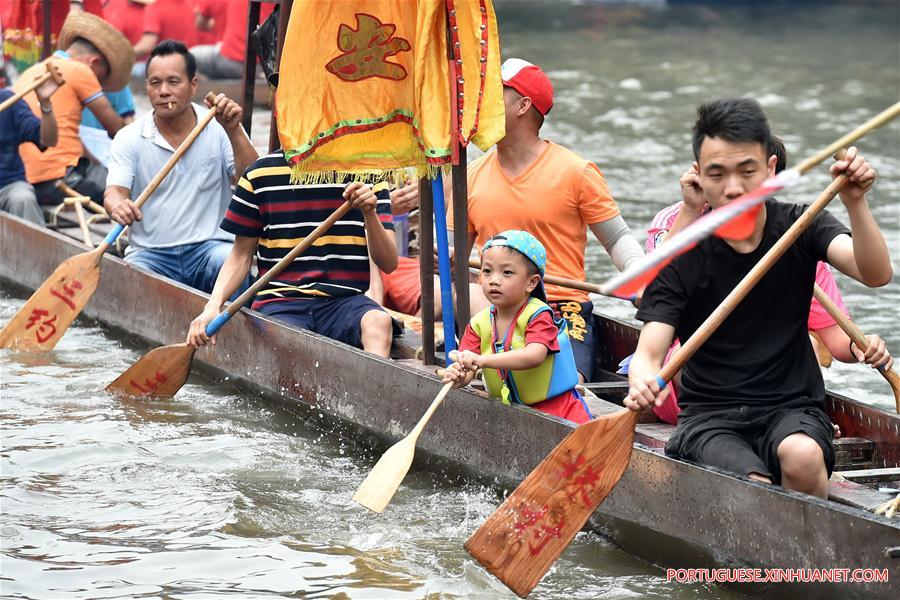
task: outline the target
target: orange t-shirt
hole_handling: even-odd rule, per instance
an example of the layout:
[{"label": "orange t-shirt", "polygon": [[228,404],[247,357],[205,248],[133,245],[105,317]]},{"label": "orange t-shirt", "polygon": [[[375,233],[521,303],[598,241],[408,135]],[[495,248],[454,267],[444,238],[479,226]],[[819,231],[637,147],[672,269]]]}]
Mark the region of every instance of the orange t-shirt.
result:
[{"label": "orange t-shirt", "polygon": [[[101,86],[93,72],[89,67],[77,61],[58,56],[53,60],[59,67],[65,82],[51,97],[51,101],[58,128],[58,144],[42,153],[34,144],[27,143],[20,145],[19,152],[25,167],[27,180],[32,184],[64,177],[67,167],[75,165],[83,153],[83,147],[79,135],[79,129],[85,104],[102,94]],[[38,76],[47,71],[43,64],[39,63],[27,69],[15,84],[14,90],[18,91],[25,88]],[[29,93],[23,98],[35,114],[40,117],[40,107],[36,93]]]},{"label": "orange t-shirt", "polygon": [[[538,238],[545,247],[547,255],[547,274],[583,281],[585,276],[584,261],[588,226],[606,221],[619,215],[619,209],[610,194],[604,176],[595,164],[552,142],[545,140],[546,148],[538,159],[516,178],[510,179],[499,165],[495,149],[468,166],[468,228],[470,237],[474,235],[477,249],[493,235],[511,229],[525,230]],[[588,293],[552,285],[545,285],[548,300],[588,301]]]}]

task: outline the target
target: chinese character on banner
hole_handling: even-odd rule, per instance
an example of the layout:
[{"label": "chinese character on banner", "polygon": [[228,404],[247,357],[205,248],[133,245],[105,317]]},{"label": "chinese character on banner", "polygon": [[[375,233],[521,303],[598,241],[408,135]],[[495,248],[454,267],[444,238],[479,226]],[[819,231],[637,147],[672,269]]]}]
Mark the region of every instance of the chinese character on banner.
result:
[{"label": "chinese character on banner", "polygon": [[384,24],[375,17],[367,14],[356,14],[357,24],[356,30],[345,24],[341,24],[338,33],[338,47],[343,53],[330,61],[326,66],[327,70],[345,81],[356,81],[372,77],[381,77],[394,80],[402,80],[408,75],[406,70],[402,65],[386,60],[391,56],[411,49],[409,42],[403,38],[392,38],[397,26],[392,24]]},{"label": "chinese character on banner", "polygon": [[45,318],[50,316],[50,312],[44,309],[36,308],[33,309],[26,326],[26,330],[31,328],[38,324],[39,321],[43,320],[35,331],[36,340],[40,343],[43,344],[54,336],[57,330],[55,324],[58,316],[54,314],[51,318]]},{"label": "chinese character on banner", "polygon": [[337,182],[361,176],[398,182],[423,177],[436,178],[442,167],[451,163],[458,147],[472,142],[485,151],[505,136],[505,126],[499,33],[492,0],[471,0],[466,2],[371,0],[293,0],[280,60],[278,93],[275,97],[277,128],[284,155],[291,168],[292,182],[306,184]]}]

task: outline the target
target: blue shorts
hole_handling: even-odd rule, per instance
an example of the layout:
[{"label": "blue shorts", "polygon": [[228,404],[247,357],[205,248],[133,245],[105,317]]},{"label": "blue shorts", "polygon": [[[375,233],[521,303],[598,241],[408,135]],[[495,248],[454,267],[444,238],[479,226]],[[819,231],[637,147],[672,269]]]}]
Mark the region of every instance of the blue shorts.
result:
[{"label": "blue shorts", "polygon": [[593,304],[589,301],[580,303],[575,301],[560,300],[548,302],[554,312],[556,318],[562,317],[566,320],[568,332],[578,372],[589,382],[592,381],[595,357],[595,342],[593,322]]},{"label": "blue shorts", "polygon": [[382,307],[364,294],[355,294],[350,296],[335,298],[315,298],[280,301],[267,303],[259,308],[259,312],[297,328],[311,331],[362,349],[360,322],[366,313],[373,310],[385,312]]}]

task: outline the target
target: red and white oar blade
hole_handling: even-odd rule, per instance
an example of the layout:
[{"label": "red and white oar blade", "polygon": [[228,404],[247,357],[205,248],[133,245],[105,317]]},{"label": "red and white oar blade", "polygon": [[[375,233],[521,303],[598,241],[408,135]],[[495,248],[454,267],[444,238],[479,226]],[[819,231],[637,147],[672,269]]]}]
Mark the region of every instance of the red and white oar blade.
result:
[{"label": "red and white oar blade", "polygon": [[757,217],[762,209],[762,204],[758,204],[743,212],[714,231],[715,235],[723,239],[737,241],[747,239],[753,233],[755,226]]},{"label": "red and white oar blade", "polygon": [[146,396],[158,398],[170,398],[183,386],[188,377],[192,360],[195,350],[192,346],[183,343],[156,348],[146,354],[105,388],[108,392],[130,396]]},{"label": "red and white oar blade", "polygon": [[[713,234],[730,239],[744,239],[751,233],[755,214],[751,218],[749,232],[746,231],[748,224],[746,220],[731,227],[730,223],[755,207],[759,206],[773,194],[794,184],[800,177],[799,172],[792,170],[785,170],[764,182],[760,187],[702,216],[683,230],[668,238],[665,243],[643,259],[634,263],[627,269],[600,286],[601,294],[609,296],[628,296],[646,285],[667,265],[676,257],[692,248],[701,240]],[[643,285],[630,283],[639,278]],[[647,277],[648,272],[653,276]]]},{"label": "red and white oar blade", "polygon": [[678,253],[664,260],[660,260],[648,267],[645,271],[629,281],[627,281],[615,290],[611,295],[630,300],[639,292],[653,281],[662,269],[670,263],[675,257],[688,251],[696,245],[696,243],[692,243],[680,249]]},{"label": "red and white oar blade", "polygon": [[466,542],[465,549],[489,571],[520,597],[526,597],[549,569],[620,479],[629,462],[638,412],[624,410],[580,425],[561,442]]},{"label": "red and white oar blade", "polygon": [[61,263],[0,332],[0,347],[21,351],[51,351],[93,295],[99,282],[100,262],[95,250],[74,256]]}]

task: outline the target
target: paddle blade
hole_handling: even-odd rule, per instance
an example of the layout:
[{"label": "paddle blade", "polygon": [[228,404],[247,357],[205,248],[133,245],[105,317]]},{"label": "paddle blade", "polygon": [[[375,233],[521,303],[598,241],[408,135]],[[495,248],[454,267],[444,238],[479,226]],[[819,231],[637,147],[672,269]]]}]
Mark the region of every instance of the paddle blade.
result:
[{"label": "paddle blade", "polygon": [[108,386],[106,390],[113,393],[131,396],[148,396],[160,398],[170,398],[183,386],[187,379],[195,349],[188,344],[177,344],[156,348],[146,354]]},{"label": "paddle blade", "polygon": [[92,296],[98,285],[100,268],[100,255],[95,252],[88,252],[68,258],[55,270],[0,332],[0,347],[23,351],[51,351]]},{"label": "paddle blade", "polygon": [[[745,213],[760,205],[771,195],[796,183],[801,175],[795,169],[788,169],[767,180],[756,189],[702,216],[687,227],[673,236],[667,238],[665,243],[647,256],[630,264],[628,268],[600,286],[600,293],[608,296],[627,297],[643,287],[652,280],[659,271],[677,256],[694,247],[699,241],[712,234],[729,239],[744,239],[750,235],[754,222],[746,219],[755,219],[759,209],[750,217],[744,217]],[[640,285],[630,282],[640,279]],[[736,224],[730,225],[734,220],[740,221]],[[653,275],[648,278],[648,271]]]},{"label": "paddle blade", "polygon": [[628,409],[582,424],[566,437],[518,487],[466,542],[465,549],[489,571],[520,597],[526,597],[549,569],[616,484],[627,467],[631,453],[637,414]]},{"label": "paddle blade", "polygon": [[353,496],[354,501],[375,512],[381,513],[390,501],[405,477],[412,463],[415,449],[415,438],[408,436],[388,449],[381,457]]}]

